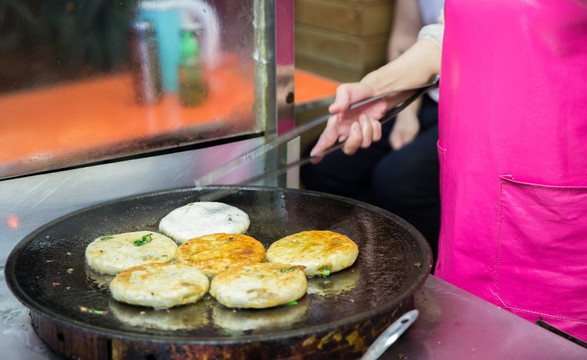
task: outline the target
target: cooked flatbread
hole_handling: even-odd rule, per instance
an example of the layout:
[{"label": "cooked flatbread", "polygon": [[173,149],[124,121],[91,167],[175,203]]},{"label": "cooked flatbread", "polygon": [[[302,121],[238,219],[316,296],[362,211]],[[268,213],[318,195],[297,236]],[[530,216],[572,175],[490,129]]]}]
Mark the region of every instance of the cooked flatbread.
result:
[{"label": "cooked flatbread", "polygon": [[167,235],[181,244],[190,239],[204,235],[218,233],[245,233],[250,225],[250,220],[247,214],[243,211],[233,206],[218,202],[195,202],[183,206],[172,211],[160,220],[159,227],[159,231]]},{"label": "cooked flatbread", "polygon": [[218,274],[212,281],[210,285],[210,294],[222,305],[233,308],[268,308],[289,303],[303,297],[307,290],[307,281],[306,276],[303,272],[303,266],[297,266],[273,263],[260,263],[251,265],[234,266]]},{"label": "cooked flatbread", "polygon": [[351,266],[355,261],[358,255],[358,246],[351,239],[344,235],[330,231],[324,231],[313,230],[309,231],[305,231],[290,235],[274,242],[267,251],[267,260],[271,262],[305,266],[304,272],[307,276],[324,275],[339,271]]},{"label": "cooked flatbread", "polygon": [[176,254],[176,261],[194,266],[201,270],[206,275],[213,276],[230,267],[236,265],[243,265],[263,262],[265,259],[265,250],[263,245],[257,240],[249,236],[242,234],[232,234],[219,233],[201,236],[190,240],[178,247]]},{"label": "cooked flatbread", "polygon": [[155,262],[168,262],[173,261],[177,247],[177,243],[168,237],[158,233],[150,231],[138,231],[99,237],[87,246],[85,255],[88,266],[101,273],[111,275],[115,275],[120,272],[133,266]]},{"label": "cooked flatbread", "polygon": [[203,274],[196,268],[188,265],[175,263],[151,263],[130,268],[118,274],[109,285],[112,297],[118,301],[134,305],[157,308],[169,308],[195,302],[204,296],[210,287],[208,277]]}]

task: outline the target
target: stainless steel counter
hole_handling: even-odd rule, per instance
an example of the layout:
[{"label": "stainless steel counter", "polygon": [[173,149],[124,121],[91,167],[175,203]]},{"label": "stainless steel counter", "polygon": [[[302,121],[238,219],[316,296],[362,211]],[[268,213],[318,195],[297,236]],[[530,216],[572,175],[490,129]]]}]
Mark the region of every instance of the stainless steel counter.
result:
[{"label": "stainless steel counter", "polygon": [[[381,358],[386,360],[411,359],[449,359],[453,360],[466,359],[559,359],[572,360],[587,359],[587,350],[563,338],[507,312],[436,277],[430,276],[415,296],[416,306],[420,312],[420,316],[412,326]],[[45,346],[33,330],[29,320],[28,310],[13,297],[6,285],[3,271],[0,287],[0,351],[3,359],[21,360],[46,360],[58,359]]]},{"label": "stainless steel counter", "polygon": [[587,349],[516,316],[478,297],[464,291],[434,276],[430,276],[423,287],[416,293],[415,302],[420,314],[416,321],[381,358],[386,360],[417,359],[449,359],[453,360],[468,359],[482,360],[487,359],[566,359],[587,359]]}]

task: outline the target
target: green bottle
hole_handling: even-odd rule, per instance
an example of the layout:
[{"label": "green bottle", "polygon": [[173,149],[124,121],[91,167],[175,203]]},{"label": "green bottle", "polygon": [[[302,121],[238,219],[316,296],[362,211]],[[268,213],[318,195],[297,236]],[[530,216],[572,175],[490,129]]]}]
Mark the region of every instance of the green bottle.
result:
[{"label": "green bottle", "polygon": [[203,103],[207,94],[207,86],[203,78],[202,73],[201,64],[199,56],[199,45],[196,36],[190,31],[183,30],[182,35],[180,49],[180,62],[178,67],[179,95],[181,104],[185,106],[197,106]]}]

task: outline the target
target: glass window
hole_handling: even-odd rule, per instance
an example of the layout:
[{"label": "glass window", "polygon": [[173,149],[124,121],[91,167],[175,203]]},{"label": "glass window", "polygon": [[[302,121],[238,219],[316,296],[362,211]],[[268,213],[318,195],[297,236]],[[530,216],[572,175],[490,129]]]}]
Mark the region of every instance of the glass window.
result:
[{"label": "glass window", "polygon": [[255,117],[257,64],[255,44],[259,36],[254,7],[260,2],[244,0],[97,1],[93,0],[21,0],[0,3],[0,142],[0,179],[50,170],[123,158],[139,154],[170,151],[177,148],[205,146],[212,141],[225,141],[262,134],[266,125],[264,119]]}]

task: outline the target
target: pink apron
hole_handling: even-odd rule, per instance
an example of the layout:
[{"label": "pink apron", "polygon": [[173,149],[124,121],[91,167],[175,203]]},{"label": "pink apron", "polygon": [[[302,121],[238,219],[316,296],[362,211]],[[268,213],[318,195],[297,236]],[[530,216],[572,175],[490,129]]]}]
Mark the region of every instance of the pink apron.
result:
[{"label": "pink apron", "polygon": [[587,0],[447,0],[445,7],[445,26],[440,95],[439,151],[441,168],[442,226],[436,275],[470,292],[531,321],[537,321],[541,315],[544,321],[587,342]]}]

